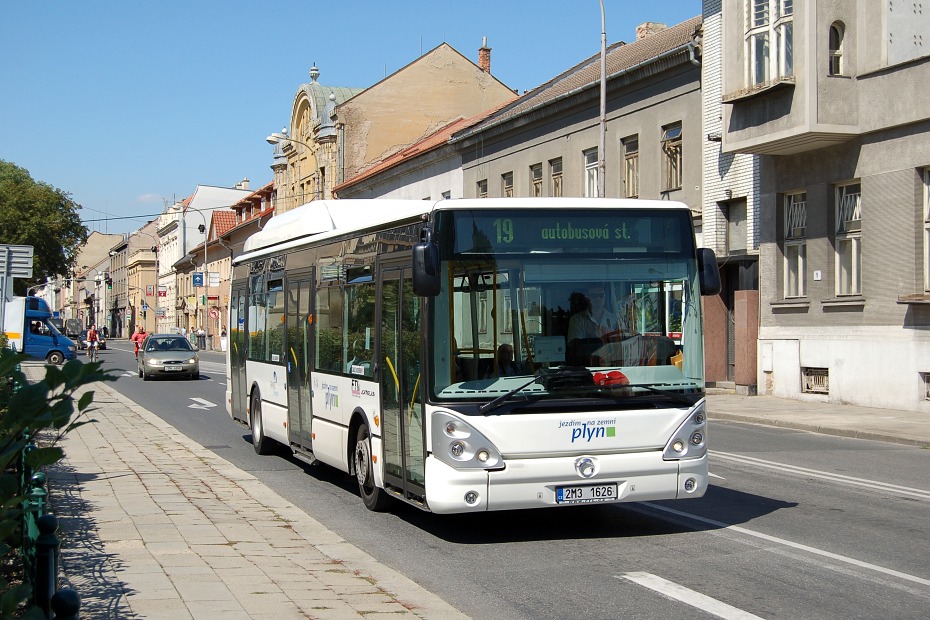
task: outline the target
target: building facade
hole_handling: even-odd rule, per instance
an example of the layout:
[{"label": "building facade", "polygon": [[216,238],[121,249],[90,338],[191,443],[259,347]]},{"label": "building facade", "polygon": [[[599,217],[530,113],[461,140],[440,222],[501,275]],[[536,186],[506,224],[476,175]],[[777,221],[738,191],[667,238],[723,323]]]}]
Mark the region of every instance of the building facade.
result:
[{"label": "building facade", "polygon": [[742,393],[755,393],[757,389],[757,354],[759,290],[759,157],[749,153],[724,152],[722,146],[724,104],[722,103],[724,51],[722,0],[705,0],[703,4],[703,22],[700,42],[701,62],[703,129],[701,136],[703,165],[702,194],[702,244],[715,251],[720,267],[722,288],[719,295],[704,298],[706,377],[710,385],[731,387]]},{"label": "building facade", "polygon": [[320,73],[315,67],[311,72],[312,83],[301,87],[296,95],[289,127],[289,139],[276,144],[274,164],[277,214],[315,199],[332,198],[334,188],[368,168],[458,119],[476,115],[512,99],[513,92],[490,74],[490,49],[482,57],[480,67],[444,42],[373,86],[363,89],[324,87],[315,82]]},{"label": "building facade", "polygon": [[[607,71],[605,196],[610,197],[666,199],[684,202],[692,207],[699,225],[701,209],[701,129],[700,61],[695,54],[695,38],[700,34],[700,16],[670,28],[648,31],[631,44],[617,43],[607,49],[606,59]],[[600,124],[600,57],[592,56],[451,138],[463,157],[464,197],[553,196],[596,197],[598,192]]]},{"label": "building facade", "polygon": [[930,412],[930,140],[930,98],[925,87],[930,75],[930,56],[921,39],[930,29],[930,12],[920,10],[919,3],[813,1],[801,4],[780,0],[723,3],[723,85],[722,152],[759,154],[760,282],[759,391],[778,396]]}]

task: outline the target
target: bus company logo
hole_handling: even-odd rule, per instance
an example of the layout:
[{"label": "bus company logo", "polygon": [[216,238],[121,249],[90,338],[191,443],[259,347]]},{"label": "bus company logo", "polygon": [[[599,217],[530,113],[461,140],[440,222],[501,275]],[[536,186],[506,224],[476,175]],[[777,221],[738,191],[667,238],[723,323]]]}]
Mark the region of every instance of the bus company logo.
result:
[{"label": "bus company logo", "polygon": [[339,408],[339,401],[338,386],[325,383],[323,383],[322,388],[325,394],[325,408],[328,409]]},{"label": "bus company logo", "polygon": [[360,384],[358,380],[354,379],[351,382],[351,392],[353,396],[358,397],[361,395]]},{"label": "bus company logo", "polygon": [[616,419],[608,419],[589,422],[583,422],[576,420],[563,421],[559,423],[559,428],[567,428],[571,429],[571,443],[578,441],[583,441],[589,444],[592,440],[606,438],[611,438],[616,436]]}]

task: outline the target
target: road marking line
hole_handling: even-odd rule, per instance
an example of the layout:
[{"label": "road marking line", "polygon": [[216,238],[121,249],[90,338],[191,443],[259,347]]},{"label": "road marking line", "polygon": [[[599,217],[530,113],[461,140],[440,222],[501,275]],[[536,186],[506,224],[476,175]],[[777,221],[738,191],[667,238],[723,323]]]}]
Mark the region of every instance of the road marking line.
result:
[{"label": "road marking line", "polygon": [[738,532],[743,534],[817,555],[855,566],[926,586],[930,586],[930,580],[873,564],[806,545],[747,529],[739,526],[733,525],[662,506],[649,502],[643,502],[642,505],[664,512],[688,519],[694,520],[723,529]]},{"label": "road marking line", "polygon": [[712,478],[716,478],[722,480],[726,480],[725,478],[716,474],[709,472],[708,471],[708,476]]},{"label": "road marking line", "polygon": [[728,620],[761,620],[760,617],[658,576],[644,572],[631,572],[615,578],[628,580],[649,589],[718,617]]},{"label": "road marking line", "polygon": [[851,485],[864,487],[873,490],[881,490],[917,498],[930,500],[930,491],[883,482],[859,478],[775,462],[737,454],[712,450],[710,456],[726,460],[749,464],[764,468],[772,469],[784,472],[798,474]]}]

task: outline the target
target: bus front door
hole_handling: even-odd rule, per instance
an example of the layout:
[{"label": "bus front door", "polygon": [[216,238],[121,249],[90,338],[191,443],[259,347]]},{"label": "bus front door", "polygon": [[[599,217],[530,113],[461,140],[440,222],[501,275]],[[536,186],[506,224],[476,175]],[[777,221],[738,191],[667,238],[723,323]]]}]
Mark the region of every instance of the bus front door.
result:
[{"label": "bus front door", "polygon": [[417,501],[425,496],[425,438],[423,417],[419,318],[421,299],[413,293],[410,266],[382,265],[379,270],[380,292],[379,298],[380,334],[380,377],[382,412],[383,473],[385,483],[397,491],[402,491],[405,498]]}]

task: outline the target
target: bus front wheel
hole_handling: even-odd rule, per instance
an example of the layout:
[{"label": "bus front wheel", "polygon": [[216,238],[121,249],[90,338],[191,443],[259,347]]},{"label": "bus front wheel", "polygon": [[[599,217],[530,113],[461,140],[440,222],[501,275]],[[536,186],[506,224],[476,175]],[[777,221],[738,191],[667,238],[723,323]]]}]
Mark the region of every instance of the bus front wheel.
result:
[{"label": "bus front wheel", "polygon": [[272,451],[272,440],[265,437],[263,431],[263,424],[261,412],[261,399],[260,394],[257,389],[253,394],[250,412],[250,424],[252,435],[252,441],[255,452],[260,455],[269,455]]},{"label": "bus front wheel", "polygon": [[371,443],[367,424],[362,423],[357,432],[354,454],[354,465],[360,494],[364,504],[369,510],[378,512],[386,510],[389,502],[389,498],[384,490],[377,487],[374,482],[373,467],[371,455]]}]

